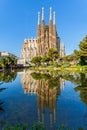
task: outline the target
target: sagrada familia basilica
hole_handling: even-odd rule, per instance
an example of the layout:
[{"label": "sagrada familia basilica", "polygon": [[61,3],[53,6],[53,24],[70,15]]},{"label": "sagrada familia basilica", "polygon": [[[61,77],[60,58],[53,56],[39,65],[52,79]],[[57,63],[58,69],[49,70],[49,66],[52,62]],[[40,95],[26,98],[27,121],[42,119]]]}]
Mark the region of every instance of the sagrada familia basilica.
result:
[{"label": "sagrada familia basilica", "polygon": [[21,52],[21,58],[23,63],[24,60],[24,64],[30,61],[31,61],[32,58],[36,56],[43,56],[47,54],[49,49],[52,48],[56,49],[57,50],[58,50],[60,57],[66,56],[65,55],[65,48],[64,44],[61,44],[60,40],[61,41],[59,36],[58,35],[56,28],[56,12],[52,12],[52,8],[50,8],[49,24],[50,25],[45,25],[44,12],[44,8],[42,8],[42,21],[40,18],[40,12],[38,12],[38,21],[37,34],[36,38],[32,39],[34,38],[29,39],[25,39],[24,42]]}]

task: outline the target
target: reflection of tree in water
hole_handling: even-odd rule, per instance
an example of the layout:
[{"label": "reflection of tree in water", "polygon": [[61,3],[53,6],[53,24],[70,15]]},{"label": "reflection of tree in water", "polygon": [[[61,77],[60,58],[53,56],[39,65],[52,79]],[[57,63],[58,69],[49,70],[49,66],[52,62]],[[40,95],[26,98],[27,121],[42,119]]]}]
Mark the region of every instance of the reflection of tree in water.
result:
[{"label": "reflection of tree in water", "polygon": [[[53,77],[49,74],[45,74],[37,73],[33,72],[35,73],[31,73],[31,76],[36,80],[40,81],[40,80],[44,82],[44,81],[47,82],[49,88],[59,87],[58,86],[59,82],[59,78],[55,77]],[[43,82],[43,84],[44,84],[44,83]]]},{"label": "reflection of tree in water", "polygon": [[80,85],[81,82],[80,79],[81,78],[79,73],[73,73],[75,72],[69,73],[71,72],[65,72],[67,73],[62,73],[60,76],[64,79],[76,84],[76,85]]},{"label": "reflection of tree in water", "polygon": [[16,76],[17,76],[17,72],[13,71],[14,72],[10,71],[2,71],[4,72],[0,72],[0,81],[1,83],[6,82],[13,82],[11,81],[15,80]]},{"label": "reflection of tree in water", "polygon": [[[0,100],[0,129],[2,125],[4,125],[5,122],[4,122],[2,118],[4,118],[2,116],[2,112],[4,112],[4,110],[2,106],[4,102]],[[0,92],[1,92],[7,88],[0,88]]]},{"label": "reflection of tree in water", "polygon": [[[17,75],[17,73],[16,72],[6,71],[2,71],[4,72],[0,72],[0,93],[7,88],[3,88],[1,87],[3,83],[12,82],[14,79],[15,81],[15,79]],[[5,122],[3,120],[2,118],[1,120],[1,116],[3,118],[2,116],[2,112],[4,112],[3,105],[4,102],[0,100],[0,116],[1,114],[0,118],[0,129],[2,125],[4,125]]]},{"label": "reflection of tree in water", "polygon": [[[12,71],[14,72],[10,71],[3,71],[1,72],[0,73],[0,86],[4,83],[11,82],[16,79],[17,73],[18,72]],[[4,88],[0,87],[0,92],[1,92],[7,88]],[[1,111],[1,106],[3,103],[4,102],[0,101],[0,109]]]},{"label": "reflection of tree in water", "polygon": [[[2,107],[3,102],[0,100],[0,111],[4,111],[4,109]],[[4,88],[0,88],[0,92],[1,92],[6,89]]]},{"label": "reflection of tree in water", "polygon": [[60,75],[62,76],[61,77],[67,80],[76,84],[77,86],[75,89],[76,93],[78,91],[80,91],[80,97],[83,102],[87,105],[87,74],[81,73],[64,73]]},{"label": "reflection of tree in water", "polygon": [[[50,74],[38,73],[34,72],[34,73],[29,74],[29,72],[25,72],[22,76],[21,74],[21,79],[22,83],[25,93],[35,93],[37,94],[38,108],[38,121],[40,121],[44,122],[44,119],[46,115],[45,112],[47,108],[49,110],[49,114],[50,124],[52,127],[52,120],[53,118],[55,123],[56,121],[56,101],[59,94],[60,94],[61,88],[64,88],[61,86],[65,84],[60,83],[60,78],[56,77],[52,77]],[[64,82],[64,80],[61,80],[61,82]]]},{"label": "reflection of tree in water", "polygon": [[80,91],[80,97],[83,102],[87,105],[87,74],[82,73],[80,74],[81,80],[80,81],[80,85],[78,85],[75,89],[76,93],[78,91]]}]

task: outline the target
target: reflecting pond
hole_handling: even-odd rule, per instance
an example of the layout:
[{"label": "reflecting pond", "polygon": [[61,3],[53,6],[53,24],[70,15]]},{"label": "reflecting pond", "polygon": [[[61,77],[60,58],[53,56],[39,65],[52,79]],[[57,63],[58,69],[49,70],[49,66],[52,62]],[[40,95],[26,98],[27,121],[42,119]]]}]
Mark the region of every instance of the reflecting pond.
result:
[{"label": "reflecting pond", "polygon": [[56,130],[59,126],[63,124],[64,125],[74,129],[77,130],[77,128],[81,127],[87,130],[87,74],[81,73],[75,73],[65,72],[63,73],[55,71],[48,72],[44,72],[38,71],[37,72],[29,70],[23,70],[19,71],[15,71],[9,72],[11,71],[4,72],[0,72],[0,129],[1,129],[6,125],[8,124],[13,125],[17,124],[21,125],[21,124],[25,123],[28,125],[28,129],[30,130],[34,122],[43,122],[46,128],[46,130]]}]

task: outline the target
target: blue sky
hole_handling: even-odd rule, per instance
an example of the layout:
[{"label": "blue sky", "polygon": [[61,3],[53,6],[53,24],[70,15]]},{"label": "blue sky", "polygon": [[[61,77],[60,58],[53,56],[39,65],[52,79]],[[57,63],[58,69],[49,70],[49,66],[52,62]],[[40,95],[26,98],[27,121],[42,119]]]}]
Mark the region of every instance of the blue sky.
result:
[{"label": "blue sky", "polygon": [[54,12],[55,10],[56,12],[56,25],[58,34],[63,42],[64,42],[66,50],[66,54],[68,54],[72,53],[74,49],[78,49],[79,42],[80,42],[87,33],[87,0],[0,0],[0,51],[7,51],[12,53],[18,56],[20,56],[20,52],[23,45],[23,42],[25,38],[28,38],[35,37],[37,33],[37,12],[40,11],[41,13],[41,8],[44,7],[45,11],[45,23],[48,24],[49,22],[49,8],[52,7]]}]

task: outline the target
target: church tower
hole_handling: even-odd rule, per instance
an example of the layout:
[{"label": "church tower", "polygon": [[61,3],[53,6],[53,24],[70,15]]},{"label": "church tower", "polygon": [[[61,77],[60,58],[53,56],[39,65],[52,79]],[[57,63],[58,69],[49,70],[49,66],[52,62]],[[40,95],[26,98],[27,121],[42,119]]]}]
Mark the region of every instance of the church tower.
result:
[{"label": "church tower", "polygon": [[44,8],[42,6],[42,18],[41,31],[41,43],[40,41],[41,48],[40,53],[41,51],[40,55],[44,55],[44,51],[43,51],[45,44],[44,46],[45,40],[44,36],[45,37],[44,29],[45,25],[44,16]]},{"label": "church tower", "polygon": [[54,35],[53,40],[54,42],[53,47],[56,48],[57,46],[56,47],[57,40],[56,27],[56,12],[54,12],[53,15],[54,16],[53,23],[53,37]]},{"label": "church tower", "polygon": [[52,47],[53,38],[52,40],[53,31],[53,27],[52,14],[52,8],[50,6],[50,12],[49,25],[49,48],[53,48]]},{"label": "church tower", "polygon": [[23,46],[21,52],[21,57],[20,64],[24,64],[24,66],[27,65],[25,66],[29,65],[25,63],[29,63],[32,59],[33,57],[38,56],[42,56],[47,55],[47,54],[49,50],[50,49],[52,48],[58,50],[58,51],[60,55],[60,56],[64,56],[65,54],[65,47],[62,45],[60,48],[60,38],[57,33],[56,26],[56,12],[54,12],[52,11],[52,7],[50,7],[49,16],[49,23],[47,26],[45,23],[44,12],[44,8],[42,8],[42,12],[41,16],[39,11],[38,14],[38,21],[37,34],[36,38],[28,38],[24,40]]},{"label": "church tower", "polygon": [[66,55],[65,50],[65,48],[64,43],[61,43],[60,50],[60,57],[64,57]]},{"label": "church tower", "polygon": [[[52,13],[52,9],[50,6],[50,12],[49,21],[49,25],[45,25],[44,14],[44,8],[42,8],[42,21],[40,25],[40,12],[38,15],[38,27],[37,42],[37,55],[40,56],[38,55],[42,56],[47,54],[50,48],[53,48],[58,50],[59,52],[60,48],[59,49],[60,45],[60,41],[58,35],[57,37],[56,24],[56,13],[54,13],[56,12]],[[53,19],[52,21],[52,17],[53,15]]]},{"label": "church tower", "polygon": [[40,40],[41,30],[40,17],[40,12],[38,12],[38,25],[37,38],[37,49],[36,54],[38,52],[40,55],[40,50],[41,50],[40,46],[41,38]]}]

